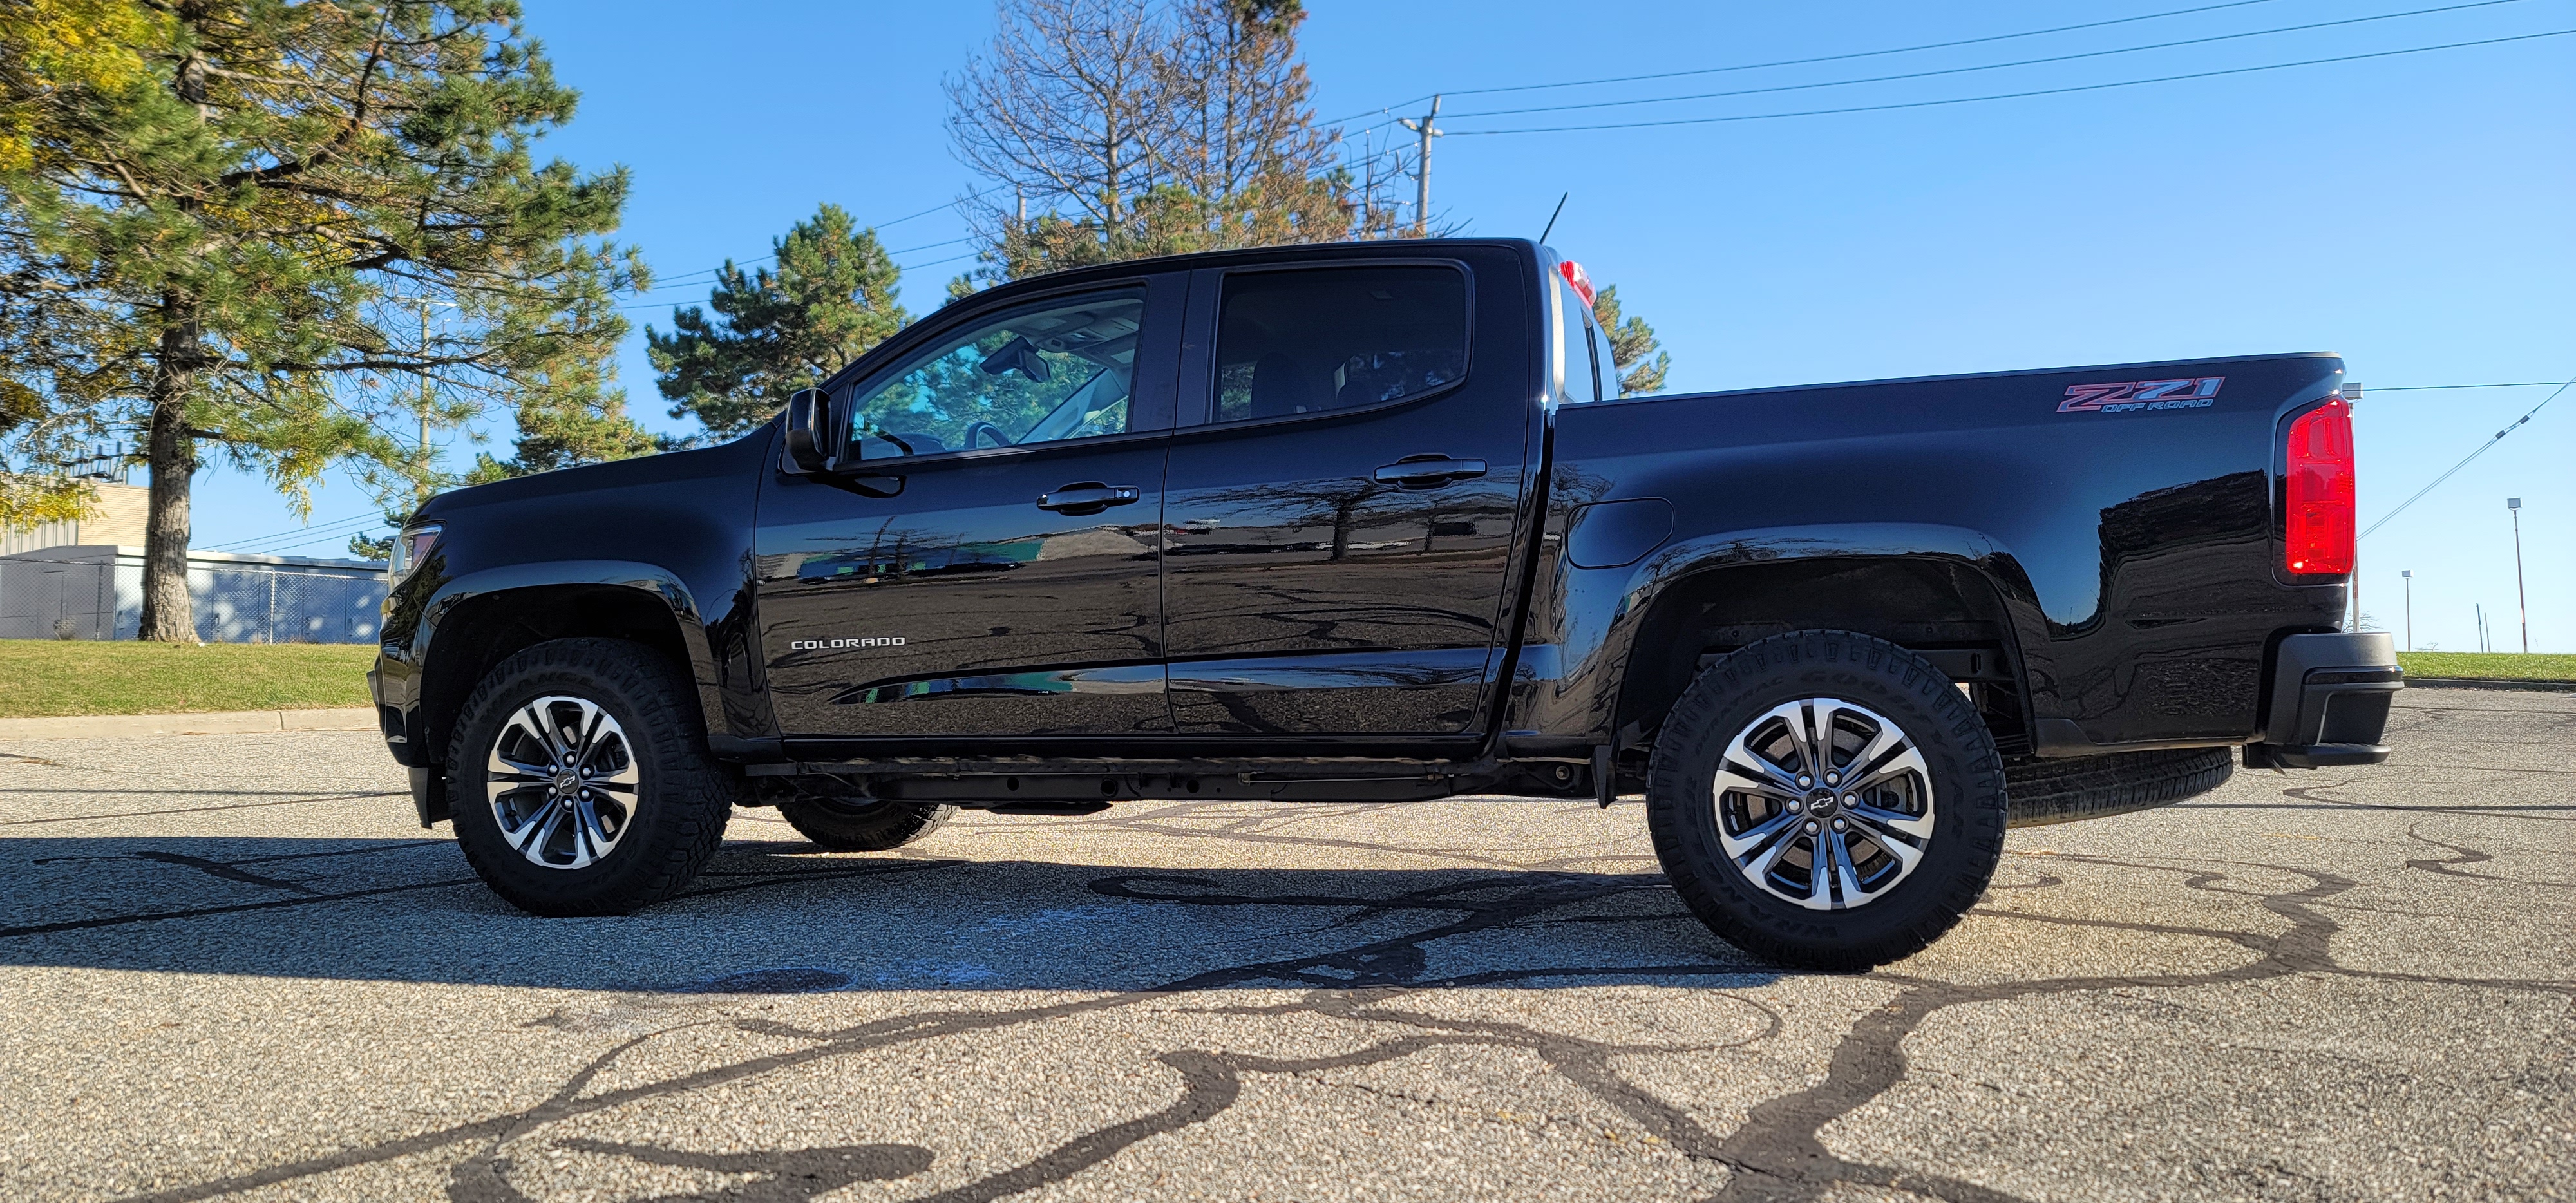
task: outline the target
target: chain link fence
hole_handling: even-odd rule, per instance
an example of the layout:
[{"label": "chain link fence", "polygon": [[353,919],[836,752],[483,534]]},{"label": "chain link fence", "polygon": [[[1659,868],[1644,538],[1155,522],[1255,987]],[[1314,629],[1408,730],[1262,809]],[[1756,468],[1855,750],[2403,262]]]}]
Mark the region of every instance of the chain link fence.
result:
[{"label": "chain link fence", "polygon": [[[367,643],[377,639],[385,582],[381,572],[250,564],[209,565],[199,562],[187,573],[198,638],[206,642],[259,643]],[[0,639],[135,639],[139,628],[142,570],[140,564],[0,559]]]}]

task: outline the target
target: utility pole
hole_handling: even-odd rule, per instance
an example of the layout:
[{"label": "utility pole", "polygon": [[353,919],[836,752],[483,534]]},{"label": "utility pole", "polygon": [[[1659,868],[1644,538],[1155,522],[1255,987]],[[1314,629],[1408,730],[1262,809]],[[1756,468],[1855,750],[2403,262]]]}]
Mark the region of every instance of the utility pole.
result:
[{"label": "utility pole", "polygon": [[[418,425],[416,435],[416,471],[425,479],[429,458],[427,439],[428,416],[431,400],[430,375],[425,361],[428,355],[429,331],[429,308],[433,303],[422,297],[418,303],[420,357],[424,360],[420,370],[420,387],[417,411]],[[415,487],[416,494],[421,488],[416,480]],[[415,509],[421,499],[416,496]]]},{"label": "utility pole", "polygon": [[2522,651],[2526,654],[2530,653],[2528,633],[2527,596],[2524,590],[2523,566],[2519,538],[2519,510],[2521,506],[2521,498],[2509,498],[2507,502],[2509,511],[2512,516],[2516,566],[2518,611],[2520,616]]},{"label": "utility pole", "polygon": [[426,297],[414,297],[419,316],[419,368],[420,387],[416,405],[415,471],[413,509],[417,509],[430,496],[427,484],[432,457],[427,435],[432,405],[432,376],[428,362],[430,351],[430,333],[429,312],[433,307],[454,307],[456,303],[431,300]]},{"label": "utility pole", "polygon": [[1441,97],[1435,94],[1428,111],[1419,121],[1409,118],[1399,119],[1400,124],[1419,135],[1415,237],[1426,237],[1428,232],[1427,220],[1430,191],[1431,139],[1444,135],[1434,124],[1441,102]]},{"label": "utility pole", "polygon": [[2404,625],[2406,650],[2412,653],[2411,624],[2411,570],[2401,570],[2401,576],[2405,593],[2404,610]]}]

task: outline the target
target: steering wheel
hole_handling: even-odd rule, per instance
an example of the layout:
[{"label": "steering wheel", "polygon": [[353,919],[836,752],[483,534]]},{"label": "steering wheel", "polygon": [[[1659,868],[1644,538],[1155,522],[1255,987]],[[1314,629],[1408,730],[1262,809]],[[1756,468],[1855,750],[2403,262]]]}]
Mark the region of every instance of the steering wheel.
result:
[{"label": "steering wheel", "polygon": [[1014,445],[1006,433],[996,425],[984,420],[975,420],[968,424],[964,432],[965,449],[970,450],[978,449],[979,439],[986,434],[991,435],[994,447],[1009,447]]}]

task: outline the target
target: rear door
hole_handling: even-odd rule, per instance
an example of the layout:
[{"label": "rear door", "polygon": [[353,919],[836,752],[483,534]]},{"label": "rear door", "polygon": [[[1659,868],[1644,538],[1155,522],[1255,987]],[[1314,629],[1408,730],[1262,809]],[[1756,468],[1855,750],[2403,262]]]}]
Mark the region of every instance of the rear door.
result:
[{"label": "rear door", "polygon": [[758,607],[769,688],[782,733],[790,737],[974,738],[1159,735],[1171,729],[1163,691],[1160,591],[1162,485],[1185,275],[1173,273],[969,309],[835,395],[834,412],[848,427],[850,469],[829,477],[772,472],[759,504]]},{"label": "rear door", "polygon": [[1164,611],[1173,719],[1180,735],[1376,737],[1453,735],[1469,731],[1494,685],[1515,527],[1530,472],[1531,377],[1521,260],[1504,248],[1460,248],[1460,258],[1365,258],[1290,267],[1211,269],[1196,273],[1180,386],[1182,420],[1167,469]]}]

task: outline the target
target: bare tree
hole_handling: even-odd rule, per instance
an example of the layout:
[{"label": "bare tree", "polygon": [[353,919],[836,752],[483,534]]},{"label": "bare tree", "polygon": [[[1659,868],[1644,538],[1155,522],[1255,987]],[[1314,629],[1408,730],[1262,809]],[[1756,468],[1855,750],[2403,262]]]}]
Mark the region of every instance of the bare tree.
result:
[{"label": "bare tree", "polygon": [[1294,0],[1002,0],[996,41],[950,87],[950,129],[961,158],[996,183],[972,199],[969,212],[986,245],[984,276],[1012,278],[1055,268],[1196,250],[1384,236],[1395,232],[1394,209],[1376,194],[1395,174],[1353,157],[1337,129],[1316,126],[1294,32],[1305,15]]},{"label": "bare tree", "polygon": [[1155,148],[1169,127],[1162,53],[1170,36],[1168,24],[1147,0],[1003,0],[995,39],[987,51],[971,58],[962,77],[948,81],[950,137],[964,163],[1022,196],[1067,206],[1104,229],[1120,228],[1128,220],[1128,200],[1160,183]]}]

